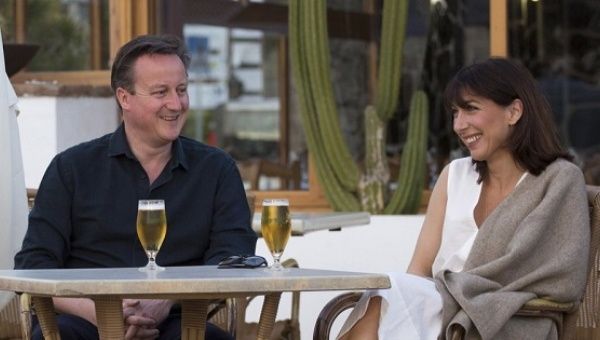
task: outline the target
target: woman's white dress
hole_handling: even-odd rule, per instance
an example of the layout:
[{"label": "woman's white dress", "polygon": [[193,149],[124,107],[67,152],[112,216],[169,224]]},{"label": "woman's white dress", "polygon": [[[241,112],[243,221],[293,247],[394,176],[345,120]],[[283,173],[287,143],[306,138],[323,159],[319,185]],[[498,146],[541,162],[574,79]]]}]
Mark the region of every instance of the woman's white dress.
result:
[{"label": "woman's white dress", "polygon": [[[365,293],[346,321],[339,335],[345,334],[365,313],[371,296],[382,296],[382,301],[380,322],[378,335],[380,340],[396,339],[433,340],[437,339],[441,328],[442,299],[435,287],[434,280],[405,273],[396,272],[388,274],[391,280],[391,288],[384,290],[373,290]],[[432,266],[433,274],[446,269],[456,272],[461,271],[472,246],[478,230],[473,213],[481,192],[481,185],[477,183],[478,175],[470,157],[453,160],[449,166],[446,210],[440,248]]]}]

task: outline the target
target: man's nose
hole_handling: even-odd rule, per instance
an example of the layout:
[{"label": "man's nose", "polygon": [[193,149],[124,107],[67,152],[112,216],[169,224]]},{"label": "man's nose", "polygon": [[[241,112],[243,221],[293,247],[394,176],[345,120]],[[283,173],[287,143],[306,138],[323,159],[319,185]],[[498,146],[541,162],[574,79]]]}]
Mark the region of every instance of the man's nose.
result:
[{"label": "man's nose", "polygon": [[169,94],[166,99],[167,101],[165,106],[170,110],[175,111],[181,111],[183,106],[182,102],[183,100],[183,96],[179,94],[175,89],[174,91],[170,91]]}]

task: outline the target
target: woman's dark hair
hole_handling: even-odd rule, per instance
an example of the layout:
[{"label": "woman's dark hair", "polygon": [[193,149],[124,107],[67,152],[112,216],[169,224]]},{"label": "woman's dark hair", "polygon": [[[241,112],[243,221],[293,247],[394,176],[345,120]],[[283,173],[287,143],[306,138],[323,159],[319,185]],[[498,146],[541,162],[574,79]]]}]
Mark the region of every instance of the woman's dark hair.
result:
[{"label": "woman's dark hair", "polygon": [[[523,105],[522,116],[514,126],[507,142],[507,146],[517,163],[533,175],[539,175],[551,163],[558,158],[572,160],[572,156],[562,147],[553,121],[551,109],[547,101],[539,89],[536,82],[528,70],[518,62],[502,58],[491,58],[485,61],[462,68],[447,85],[444,95],[444,103],[447,110],[451,112],[453,106],[466,108],[467,103],[464,97],[466,93],[483,97],[505,107],[511,104],[515,99],[519,99]],[[473,161],[479,174],[479,182],[483,181],[488,175],[487,163],[483,161]]]},{"label": "woman's dark hair", "polygon": [[119,49],[112,65],[111,78],[111,87],[114,93],[120,87],[131,93],[134,93],[133,67],[137,59],[144,55],[151,55],[155,54],[168,55],[175,55],[179,57],[183,63],[186,71],[190,62],[190,58],[183,43],[178,37],[170,35],[162,35],[158,36],[152,35],[143,35],[135,38],[128,42]]}]

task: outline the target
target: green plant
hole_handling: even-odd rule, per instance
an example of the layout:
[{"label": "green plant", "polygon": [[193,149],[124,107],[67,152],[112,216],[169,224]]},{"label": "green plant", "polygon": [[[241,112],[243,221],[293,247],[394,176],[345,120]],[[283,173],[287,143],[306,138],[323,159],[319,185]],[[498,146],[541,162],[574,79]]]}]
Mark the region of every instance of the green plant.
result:
[{"label": "green plant", "polygon": [[338,115],[331,85],[329,54],[326,21],[326,0],[290,0],[289,11],[289,30],[292,68],[298,94],[302,121],[309,149],[314,158],[319,179],[328,200],[336,210],[348,211],[365,210],[375,213],[411,213],[418,208],[424,183],[428,112],[426,95],[420,90],[412,96],[407,139],[403,151],[397,191],[388,195],[389,170],[385,153],[385,126],[397,108],[400,83],[400,77],[408,4],[407,0],[384,0],[382,31],[377,90],[375,104],[365,109],[366,158],[364,171],[355,163],[345,143],[339,126]]},{"label": "green plant", "polygon": [[79,70],[89,68],[89,44],[86,39],[89,34],[88,27],[77,22],[66,13],[62,3],[54,0],[39,0],[27,2],[27,42],[39,44],[40,48],[36,55],[28,66],[30,71],[54,71]]}]

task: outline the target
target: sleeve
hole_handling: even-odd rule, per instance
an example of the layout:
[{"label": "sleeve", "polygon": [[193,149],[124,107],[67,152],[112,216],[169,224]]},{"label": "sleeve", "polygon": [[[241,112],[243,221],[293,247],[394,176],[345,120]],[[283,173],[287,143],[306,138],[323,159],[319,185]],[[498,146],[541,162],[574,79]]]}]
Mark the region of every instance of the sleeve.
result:
[{"label": "sleeve", "polygon": [[57,155],[51,162],[44,175],[37,194],[34,206],[29,215],[29,222],[27,231],[24,238],[21,250],[15,256],[15,269],[34,269],[57,268],[63,267],[70,248],[70,238],[72,227],[71,220],[72,188],[65,179],[69,178],[68,168],[62,160],[61,155]]},{"label": "sleeve", "polygon": [[216,191],[211,230],[209,247],[204,255],[204,263],[208,265],[212,265],[216,264],[225,257],[232,255],[254,255],[257,237],[255,232],[251,229],[250,212],[240,174],[234,161],[230,159],[219,176],[218,185]]}]

